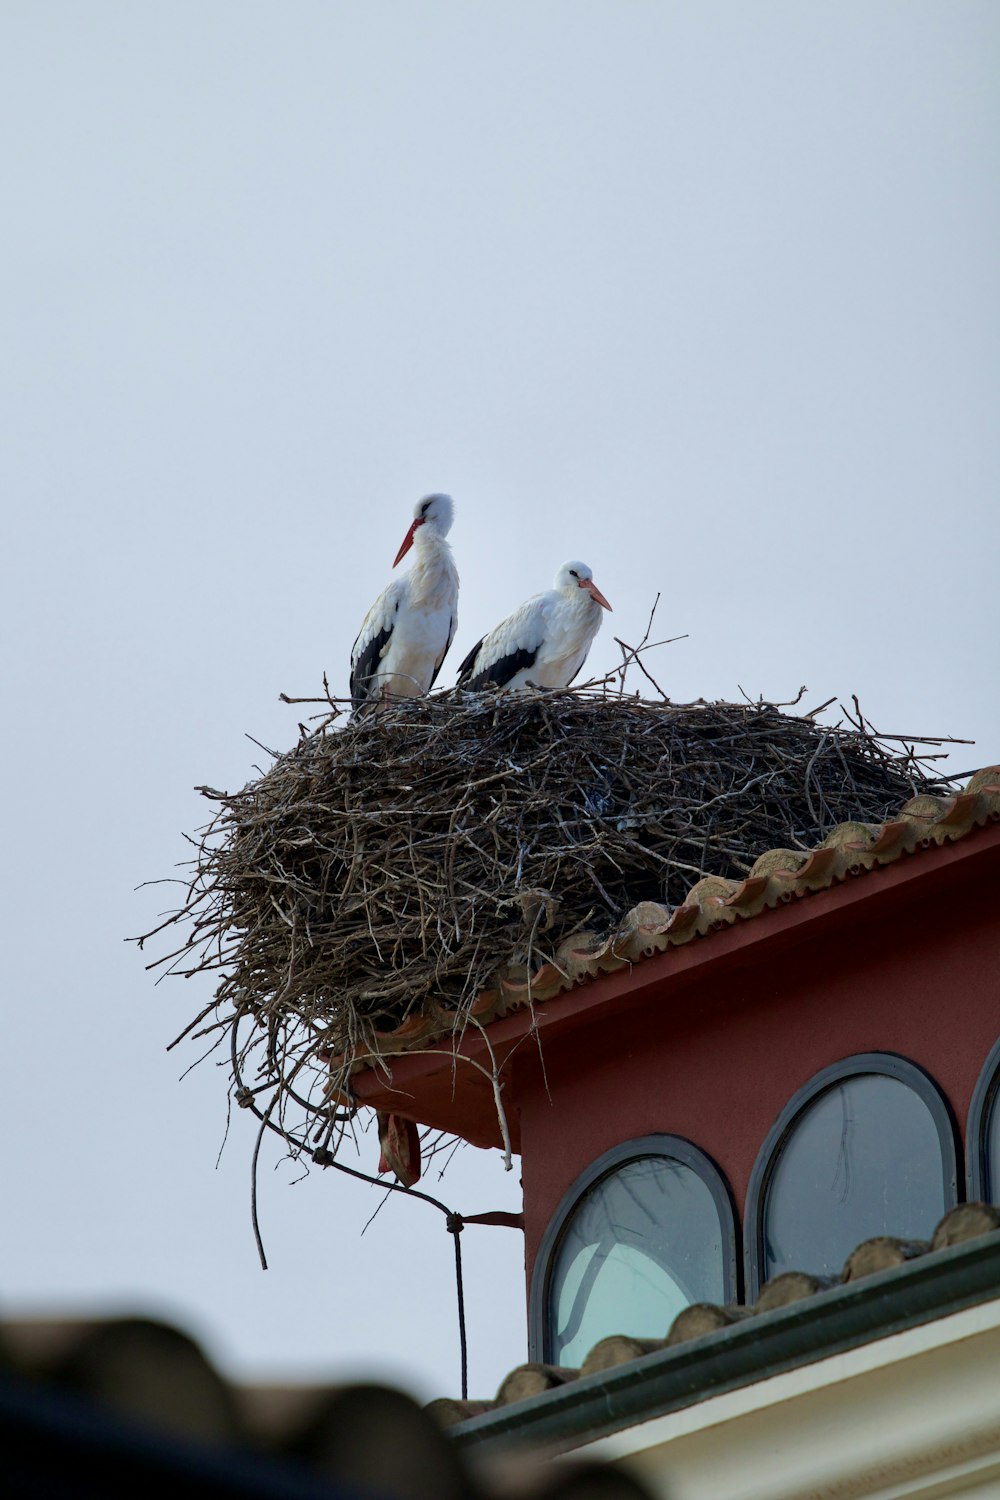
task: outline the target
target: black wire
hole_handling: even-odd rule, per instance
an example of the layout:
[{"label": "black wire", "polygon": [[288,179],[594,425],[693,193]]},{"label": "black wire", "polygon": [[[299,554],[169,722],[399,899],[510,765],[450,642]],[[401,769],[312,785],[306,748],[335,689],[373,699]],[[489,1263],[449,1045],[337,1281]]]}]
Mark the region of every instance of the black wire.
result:
[{"label": "black wire", "polygon": [[460,1215],[453,1214],[448,1216],[447,1225],[448,1231],[453,1235],[455,1250],[456,1281],[461,1359],[461,1400],[468,1400],[468,1366],[461,1247],[460,1235],[464,1225]]},{"label": "black wire", "polygon": [[402,1184],[386,1182],[338,1162],[327,1149],[321,1148],[313,1153],[313,1159],[321,1166],[328,1166],[382,1188],[403,1193],[409,1197],[414,1197],[431,1204],[445,1213],[447,1229],[454,1237],[457,1305],[461,1368],[461,1382],[462,1400],[468,1400],[468,1355],[460,1233],[465,1225],[462,1216],[449,1210],[437,1200],[427,1194]]},{"label": "black wire", "polygon": [[266,1113],[258,1107],[252,1091],[243,1084],[236,1038],[238,1019],[231,1027],[231,1059],[237,1099],[241,1107],[248,1109],[262,1122],[253,1157],[251,1213],[255,1237],[263,1269],[267,1268],[257,1217],[256,1194],[256,1167],[265,1126],[321,1167],[329,1167],[383,1189],[402,1193],[429,1203],[445,1215],[447,1229],[454,1236],[461,1368],[462,1399],[467,1400],[468,1380],[468,1359],[460,1235],[464,1222],[461,1216],[427,1193],[398,1183],[385,1181],[339,1162],[328,1148],[320,1147],[313,1150],[290,1131],[276,1124],[270,1117],[270,1107]]}]

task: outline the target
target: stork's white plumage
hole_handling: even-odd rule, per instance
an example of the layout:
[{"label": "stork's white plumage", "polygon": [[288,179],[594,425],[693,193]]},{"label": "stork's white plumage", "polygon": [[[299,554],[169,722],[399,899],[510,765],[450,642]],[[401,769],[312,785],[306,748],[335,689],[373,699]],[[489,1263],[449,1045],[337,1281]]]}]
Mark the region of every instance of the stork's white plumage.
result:
[{"label": "stork's white plumage", "polygon": [[450,547],[445,539],[453,520],[453,502],[447,494],[430,494],[416,504],[413,521],[398,552],[393,567],[397,565],[412,546],[415,557],[406,575],[392,581],[381,593],[366,615],[352,650],[350,686],[354,709],[384,694],[392,696],[420,696],[426,694],[435,681],[456,629],[459,580]]},{"label": "stork's white plumage", "polygon": [[552,589],[529,599],[478,643],[459,666],[458,685],[472,691],[495,685],[512,691],[531,686],[546,689],[563,688],[571,683],[583,666],[602,619],[602,609],[611,610],[611,606],[593,582],[592,570],[584,563],[570,560],[559,569]]}]

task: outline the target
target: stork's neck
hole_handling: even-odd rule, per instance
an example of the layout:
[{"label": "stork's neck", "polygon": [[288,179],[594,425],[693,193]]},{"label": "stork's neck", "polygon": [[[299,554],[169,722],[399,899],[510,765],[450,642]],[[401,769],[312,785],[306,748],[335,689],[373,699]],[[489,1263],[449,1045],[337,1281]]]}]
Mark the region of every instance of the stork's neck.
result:
[{"label": "stork's neck", "polygon": [[589,592],[577,585],[559,590],[560,597],[575,617],[582,619],[589,619],[593,613],[600,617],[601,607]]},{"label": "stork's neck", "polygon": [[410,569],[411,591],[414,602],[437,600],[457,590],[458,576],[451,549],[445,538],[427,527],[419,527],[415,535],[413,545],[414,559]]},{"label": "stork's neck", "polygon": [[602,609],[589,592],[576,586],[557,590],[559,606],[551,618],[550,633],[550,647],[554,655],[570,654],[587,645],[596,634],[601,622]]}]

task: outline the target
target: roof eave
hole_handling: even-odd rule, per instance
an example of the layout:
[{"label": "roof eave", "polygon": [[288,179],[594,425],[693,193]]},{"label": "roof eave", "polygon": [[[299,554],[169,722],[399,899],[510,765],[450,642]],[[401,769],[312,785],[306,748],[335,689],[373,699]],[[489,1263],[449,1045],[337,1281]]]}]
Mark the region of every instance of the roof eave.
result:
[{"label": "roof eave", "polygon": [[1000,823],[967,831],[954,842],[935,844],[891,863],[860,871],[838,884],[799,894],[797,898],[710,933],[594,978],[587,978],[555,997],[513,1011],[484,1027],[468,1025],[461,1034],[430,1042],[420,1050],[382,1058],[353,1076],[352,1085],[356,1101],[462,1135],[477,1145],[500,1145],[492,1088],[482,1068],[494,1059],[501,1067],[532,1031],[553,1038],[563,1031],[598,1023],[613,1009],[617,1017],[663,985],[698,979],[709,969],[759,956],[760,945],[783,946],[810,935],[878,913],[933,891],[938,895],[967,883],[972,891],[982,892],[981,871],[1000,860]]},{"label": "roof eave", "polygon": [[911,1263],[820,1294],[792,1306],[756,1316],[719,1331],[476,1417],[450,1430],[457,1444],[485,1453],[523,1444],[543,1445],[551,1452],[563,1451],[721,1395],[996,1299],[1000,1293],[1000,1230],[968,1243],[920,1257]]}]

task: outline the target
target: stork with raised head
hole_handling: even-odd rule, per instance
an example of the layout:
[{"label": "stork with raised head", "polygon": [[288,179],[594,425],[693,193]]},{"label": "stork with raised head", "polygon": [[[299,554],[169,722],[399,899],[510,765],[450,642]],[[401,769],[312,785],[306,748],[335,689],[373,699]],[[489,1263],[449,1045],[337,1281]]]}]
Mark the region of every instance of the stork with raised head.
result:
[{"label": "stork with raised head", "polygon": [[603,617],[601,611],[612,607],[594,583],[591,568],[581,561],[568,561],[559,569],[552,589],[531,598],[478,642],[459,667],[458,686],[474,691],[494,686],[514,691],[530,687],[553,689],[569,686],[582,668]]},{"label": "stork with raised head", "polygon": [[432,687],[456,631],[459,581],[451,550],[445,539],[453,521],[453,502],[447,494],[429,494],[416,504],[413,519],[392,566],[396,567],[412,546],[415,557],[406,575],[392,581],[381,593],[367,613],[351,652],[350,690],[355,711],[369,701],[384,696],[423,696]]}]

